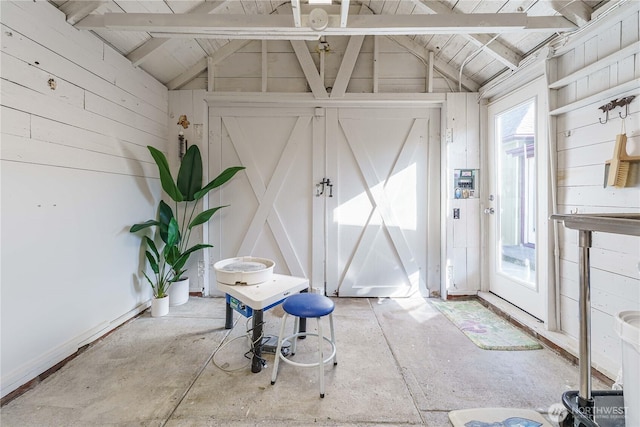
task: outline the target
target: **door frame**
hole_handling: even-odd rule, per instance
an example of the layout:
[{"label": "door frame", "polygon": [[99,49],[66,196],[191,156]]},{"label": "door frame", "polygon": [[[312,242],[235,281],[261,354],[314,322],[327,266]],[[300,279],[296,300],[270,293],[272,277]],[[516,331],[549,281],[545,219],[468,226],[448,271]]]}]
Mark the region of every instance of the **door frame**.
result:
[{"label": "door frame", "polygon": [[[501,94],[481,104],[481,155],[482,168],[488,172],[491,162],[489,155],[489,144],[495,143],[489,140],[490,130],[494,125],[493,118],[489,113],[489,107],[511,96],[517,95],[524,90],[533,90],[540,114],[536,114],[536,124],[539,134],[538,139],[542,140],[542,144],[536,144],[537,208],[536,225],[537,229],[536,244],[536,284],[542,295],[542,302],[545,306],[541,309],[542,319],[547,329],[555,323],[555,303],[552,297],[555,284],[553,269],[553,237],[549,217],[552,212],[551,176],[550,156],[556,154],[550,150],[551,139],[550,130],[548,92],[544,75],[528,82],[515,91]],[[481,291],[490,293],[491,275],[491,267],[490,246],[495,246],[496,242],[490,240],[489,223],[493,217],[483,214],[481,218],[481,234],[483,250],[481,260]],[[483,176],[483,194],[480,207],[481,213],[487,208],[496,208],[495,203],[487,199],[491,193],[490,180],[490,174],[486,172]],[[515,106],[524,99],[532,98],[524,96],[512,106]]]}]

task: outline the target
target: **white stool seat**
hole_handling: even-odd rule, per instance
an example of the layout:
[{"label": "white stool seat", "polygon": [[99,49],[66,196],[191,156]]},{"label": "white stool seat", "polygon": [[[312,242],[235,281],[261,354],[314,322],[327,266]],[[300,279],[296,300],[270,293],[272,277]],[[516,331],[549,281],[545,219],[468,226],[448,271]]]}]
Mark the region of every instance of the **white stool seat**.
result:
[{"label": "white stool seat", "polygon": [[[311,368],[318,367],[320,390],[320,397],[324,398],[324,364],[333,360],[334,365],[338,364],[337,360],[333,319],[332,315],[335,305],[330,298],[318,294],[306,293],[289,296],[283,304],[284,314],[282,319],[272,376],[271,385],[275,384],[280,361],[299,367]],[[296,362],[285,357],[281,351],[283,343],[291,342],[291,356],[295,354],[297,337],[318,336],[317,362],[309,363]],[[313,318],[317,320],[318,333],[298,332],[299,318]],[[284,333],[287,317],[290,315],[295,317],[294,328],[294,334],[284,337]],[[329,316],[331,338],[323,336],[321,321],[323,316]],[[323,349],[325,340],[331,347],[331,353],[325,359]]]}]

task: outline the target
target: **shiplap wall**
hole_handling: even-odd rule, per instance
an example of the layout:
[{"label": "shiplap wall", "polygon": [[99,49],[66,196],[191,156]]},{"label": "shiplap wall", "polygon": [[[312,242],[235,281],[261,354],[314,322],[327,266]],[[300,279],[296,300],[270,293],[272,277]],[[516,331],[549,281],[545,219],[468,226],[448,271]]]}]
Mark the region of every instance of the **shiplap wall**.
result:
[{"label": "shiplap wall", "polygon": [[[169,92],[168,106],[168,120],[167,124],[169,137],[168,159],[172,168],[173,177],[177,177],[179,167],[179,131],[183,132],[187,146],[197,145],[201,153],[203,165],[203,186],[215,177],[209,178],[208,107],[204,99],[206,91],[202,90],[179,90]],[[188,270],[186,274],[190,280],[190,292],[208,294],[209,287],[208,283],[210,266],[209,257],[209,248],[195,252],[191,255],[186,265]],[[209,222],[194,228],[190,236],[190,246],[202,242],[207,243]],[[209,204],[207,196],[198,205],[196,212],[200,212],[207,209]],[[189,124],[186,129],[177,122],[181,115],[187,115]],[[177,214],[181,215],[182,211]]]},{"label": "shiplap wall", "polygon": [[[480,197],[479,175],[478,177],[476,197],[464,199],[454,199],[454,170],[459,169],[479,169],[480,161],[480,109],[477,93],[448,93],[446,104],[446,122],[443,139],[443,150],[446,154],[444,169],[446,175],[441,182],[446,183],[443,200],[445,208],[446,248],[443,252],[444,256],[443,264],[445,269],[443,273],[447,289],[442,291],[442,295],[475,295],[480,289]],[[453,209],[460,209],[460,219],[453,219]]]},{"label": "shiplap wall", "polygon": [[[378,93],[426,93],[427,66],[423,61],[387,37],[378,37],[378,55],[376,60],[378,68]],[[262,88],[262,43],[254,40],[214,67],[214,90],[220,92],[238,91],[249,92],[260,92]],[[307,92],[307,82],[289,41],[269,40],[267,44],[267,92]],[[366,36],[354,68],[353,74],[346,92],[359,93],[373,93],[374,57],[374,36]],[[335,80],[350,37],[327,37],[328,49],[324,57],[324,77],[325,87],[332,87]],[[447,81],[435,71],[433,78],[433,92],[441,93],[450,91],[449,85],[456,91],[456,82]],[[307,42],[308,46],[317,69],[322,71],[318,42]],[[188,89],[207,88],[207,75],[204,73],[183,88]]]},{"label": "shiplap wall", "polygon": [[[604,187],[604,162],[612,157],[616,135],[622,132],[624,109],[617,108],[611,112],[609,123],[599,124],[606,119],[599,106],[627,94],[622,93],[612,96],[608,95],[591,104],[573,109],[558,116],[556,126],[558,172],[557,177],[558,213],[603,213],[640,212],[640,177],[638,164],[632,165],[627,188]],[[593,232],[591,256],[592,345],[594,364],[615,376],[620,366],[621,343],[614,329],[615,314],[623,310],[640,310],[640,275],[637,265],[640,259],[640,238],[636,237]],[[550,63],[552,72],[560,79],[639,41],[639,18],[637,2],[630,2],[626,11],[610,18],[584,35],[580,42]],[[599,67],[591,73],[555,91],[557,107],[570,106],[574,103],[614,88],[635,81],[635,95],[639,96],[640,52],[636,51],[607,66]],[[561,329],[572,337],[578,337],[578,232],[560,226],[560,259]],[[624,122],[626,129],[628,155],[640,155],[640,96],[630,103],[629,115]]]},{"label": "shiplap wall", "polygon": [[150,288],[139,273],[145,264],[140,238],[128,233],[129,225],[154,217],[160,191],[156,167],[145,145],[166,149],[168,92],[166,88],[89,33],[78,31],[65,22],[65,15],[47,2],[1,1],[0,18],[2,35],[1,70],[1,157],[2,203],[1,344],[2,397],[147,307],[151,295]]}]

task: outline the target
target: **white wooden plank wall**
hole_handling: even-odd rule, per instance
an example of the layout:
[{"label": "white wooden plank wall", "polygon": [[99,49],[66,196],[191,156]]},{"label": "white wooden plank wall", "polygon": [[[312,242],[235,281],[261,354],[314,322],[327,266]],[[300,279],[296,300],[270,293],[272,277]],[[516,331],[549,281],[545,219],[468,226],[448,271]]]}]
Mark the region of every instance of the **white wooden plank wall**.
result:
[{"label": "white wooden plank wall", "polygon": [[[206,91],[202,90],[187,90],[169,91],[167,122],[168,136],[168,157],[172,170],[173,176],[176,177],[179,169],[179,144],[178,135],[181,130],[184,134],[185,140],[188,146],[197,145],[201,153],[203,165],[203,186],[215,177],[210,177],[208,163],[209,155],[208,132],[208,108],[204,99]],[[208,269],[205,260],[209,259],[209,249],[204,249],[191,255],[186,266],[188,270],[186,274],[190,279],[190,292],[208,293]],[[200,243],[205,243],[208,238],[208,230],[209,224],[205,223],[201,226],[194,228],[190,238],[190,246]],[[196,207],[197,213],[209,208],[209,201],[206,196]],[[190,124],[186,129],[176,123],[181,115],[186,115]]]},{"label": "white wooden plank wall", "polygon": [[[640,172],[638,164],[632,164],[627,188],[604,187],[604,162],[612,157],[616,135],[622,132],[623,121],[618,114],[626,111],[619,107],[612,111],[608,123],[600,125],[599,120],[605,121],[604,113],[597,107],[612,100],[607,97],[599,102],[571,110],[557,117],[558,207],[560,213],[640,212]],[[614,330],[615,314],[623,310],[640,310],[640,275],[637,265],[640,254],[640,238],[601,233],[594,233],[591,254],[592,348],[594,364],[615,376],[621,364],[620,340]],[[639,17],[637,10],[613,25],[593,31],[593,36],[553,61],[560,79],[639,41]],[[610,65],[602,67],[557,91],[559,107],[570,104],[640,77],[639,51]],[[578,337],[578,294],[579,280],[577,231],[560,227],[561,329],[573,337]],[[630,155],[640,155],[640,94],[637,90],[633,93],[638,97],[629,106],[629,116],[626,120],[627,150]]]},{"label": "white wooden plank wall", "polygon": [[129,225],[154,217],[160,190],[157,171],[145,145],[166,148],[167,89],[89,33],[78,31],[65,22],[65,16],[48,2],[2,1],[0,19],[2,35],[1,102],[2,250],[2,397],[75,352],[80,347],[111,330],[146,307],[152,293],[139,273],[144,264],[140,238],[128,233]]},{"label": "white wooden plank wall", "polygon": [[[453,295],[475,295],[480,289],[480,198],[454,199],[453,175],[455,169],[479,169],[479,130],[480,110],[476,94],[448,93],[446,105],[446,129],[443,138],[443,152],[446,152],[445,186],[446,190],[445,198],[447,201],[445,214],[447,235],[446,244],[446,269],[447,293]],[[453,209],[460,209],[460,219],[453,219]],[[451,141],[447,141],[447,133],[451,134]]]},{"label": "white wooden plank wall", "polygon": [[[377,60],[378,72],[378,93],[424,93],[427,79],[427,65],[423,58],[418,58],[386,37],[379,37],[379,51]],[[214,87],[214,91],[227,92],[231,91],[262,92],[262,43],[257,41],[247,45],[216,66]],[[271,41],[267,41],[267,92],[308,92],[307,82],[290,43],[286,41]],[[374,85],[374,48],[373,37],[366,37],[358,57],[346,91],[353,93],[372,93]],[[325,88],[333,86],[349,41],[349,37],[326,37],[329,47],[324,56],[324,78]],[[456,82],[448,82],[436,73],[433,80],[433,91],[441,93],[449,91],[448,83],[455,86]],[[318,42],[306,42],[316,66],[320,71],[320,52],[317,48]],[[206,88],[206,80],[204,75],[184,88]]]}]

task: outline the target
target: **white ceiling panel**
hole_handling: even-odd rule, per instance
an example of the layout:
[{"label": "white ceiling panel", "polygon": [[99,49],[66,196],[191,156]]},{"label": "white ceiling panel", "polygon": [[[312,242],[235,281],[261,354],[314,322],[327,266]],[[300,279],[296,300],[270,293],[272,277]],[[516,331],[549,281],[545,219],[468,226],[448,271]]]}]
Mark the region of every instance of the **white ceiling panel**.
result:
[{"label": "white ceiling panel", "polygon": [[471,63],[469,68],[465,68],[470,78],[475,79],[481,78],[484,79],[484,76],[492,76],[488,79],[490,80],[497,75],[504,71],[504,66],[497,61],[493,61],[482,65],[477,72],[474,72],[475,66],[477,64]]},{"label": "white ceiling panel", "polygon": [[144,62],[140,66],[146,71],[162,83],[166,84],[177,76],[186,71],[206,55],[200,46],[192,39],[172,39],[160,48]]},{"label": "white ceiling panel", "polygon": [[539,0],[510,0],[501,6],[500,12],[506,13],[525,12],[534,4]]},{"label": "white ceiling panel", "polygon": [[202,3],[198,0],[166,0],[166,3],[173,13],[187,13]]}]

